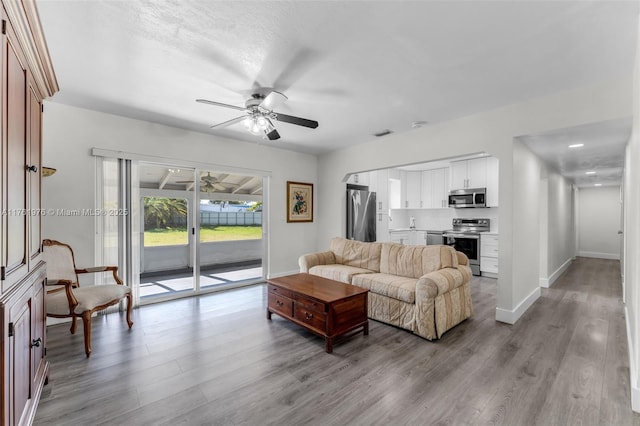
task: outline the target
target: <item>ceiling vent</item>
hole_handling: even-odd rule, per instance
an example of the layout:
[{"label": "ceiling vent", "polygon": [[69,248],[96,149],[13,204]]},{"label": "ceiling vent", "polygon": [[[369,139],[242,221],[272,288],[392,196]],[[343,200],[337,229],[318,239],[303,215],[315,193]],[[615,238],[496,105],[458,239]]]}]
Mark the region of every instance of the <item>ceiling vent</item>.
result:
[{"label": "ceiling vent", "polygon": [[386,129],[381,131],[373,134],[375,135],[373,136],[380,137],[385,136],[390,134],[394,132],[393,131],[389,129]]}]

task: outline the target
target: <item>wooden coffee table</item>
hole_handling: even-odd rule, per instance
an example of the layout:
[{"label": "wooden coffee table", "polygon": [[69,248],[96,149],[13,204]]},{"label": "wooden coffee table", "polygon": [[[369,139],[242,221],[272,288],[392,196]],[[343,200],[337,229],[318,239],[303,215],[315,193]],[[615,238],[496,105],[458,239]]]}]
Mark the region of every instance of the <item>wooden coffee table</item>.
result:
[{"label": "wooden coffee table", "polygon": [[368,335],[367,298],[368,290],[333,280],[305,273],[296,274],[267,280],[268,292],[267,319],[271,320],[271,314],[275,313],[325,338],[325,349],[328,354],[332,352],[335,338],[362,327],[364,335]]}]

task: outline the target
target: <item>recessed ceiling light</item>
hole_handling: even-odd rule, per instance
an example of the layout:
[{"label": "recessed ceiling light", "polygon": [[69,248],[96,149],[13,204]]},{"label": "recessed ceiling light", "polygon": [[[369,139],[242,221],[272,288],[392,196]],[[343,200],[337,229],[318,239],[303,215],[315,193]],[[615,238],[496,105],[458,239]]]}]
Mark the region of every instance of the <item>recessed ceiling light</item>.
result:
[{"label": "recessed ceiling light", "polygon": [[603,185],[601,183],[597,183],[593,185],[597,187],[599,187]]},{"label": "recessed ceiling light", "polygon": [[584,173],[587,175],[595,175],[596,173],[596,171],[588,171]]},{"label": "recessed ceiling light", "polygon": [[412,128],[420,128],[429,123],[426,121],[422,121],[422,120],[420,121],[415,121],[411,123]]},{"label": "recessed ceiling light", "polygon": [[585,145],[582,143],[578,143],[576,144],[572,144],[567,147],[571,148],[577,148],[582,147]]}]

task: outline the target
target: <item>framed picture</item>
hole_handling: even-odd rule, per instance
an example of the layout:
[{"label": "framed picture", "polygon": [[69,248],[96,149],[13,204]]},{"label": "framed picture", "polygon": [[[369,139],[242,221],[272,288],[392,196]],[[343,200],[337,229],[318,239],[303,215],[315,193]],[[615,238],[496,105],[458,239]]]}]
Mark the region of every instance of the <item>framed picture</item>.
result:
[{"label": "framed picture", "polygon": [[287,181],[287,222],[313,222],[313,184]]}]

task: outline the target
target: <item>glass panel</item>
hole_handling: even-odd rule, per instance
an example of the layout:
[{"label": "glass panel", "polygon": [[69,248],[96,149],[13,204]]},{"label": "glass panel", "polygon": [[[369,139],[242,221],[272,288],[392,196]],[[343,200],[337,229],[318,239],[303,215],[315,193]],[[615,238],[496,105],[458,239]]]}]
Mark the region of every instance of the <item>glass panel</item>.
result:
[{"label": "glass panel", "polygon": [[200,225],[200,247],[199,251],[200,271],[200,288],[204,289],[220,285],[231,284],[248,280],[256,280],[262,278],[262,178],[211,171],[201,172],[199,213]]},{"label": "glass panel", "polygon": [[187,226],[188,226],[188,207],[187,199],[183,198],[153,197],[143,197],[144,213],[144,247],[187,245],[189,242]]}]

